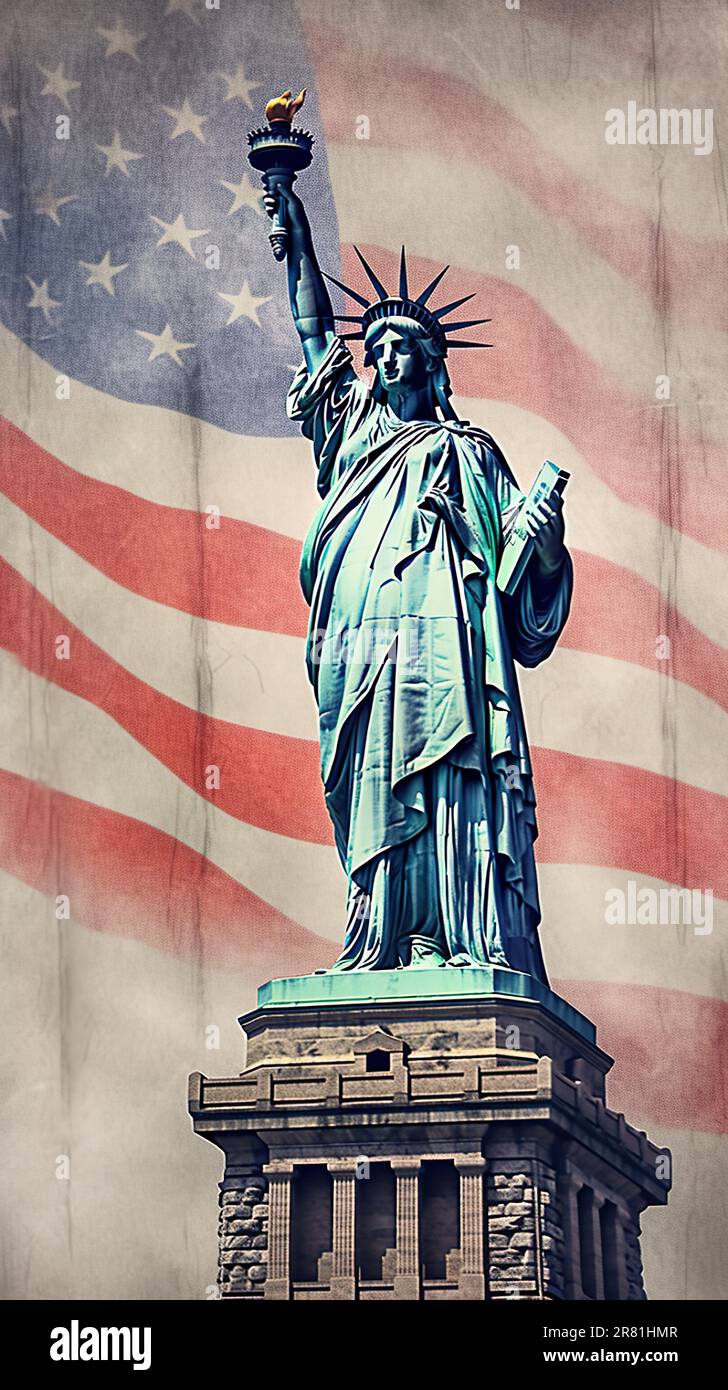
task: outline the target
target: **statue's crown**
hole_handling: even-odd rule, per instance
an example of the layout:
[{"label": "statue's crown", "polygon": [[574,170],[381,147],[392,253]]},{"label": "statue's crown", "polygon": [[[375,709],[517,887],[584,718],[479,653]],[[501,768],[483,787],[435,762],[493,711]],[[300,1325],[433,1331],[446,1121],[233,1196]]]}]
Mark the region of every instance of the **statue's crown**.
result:
[{"label": "statue's crown", "polygon": [[492,344],[450,339],[448,333],[492,321],[488,319],[446,321],[445,316],[473,297],[469,294],[436,309],[428,308],[426,303],[450,267],[446,265],[416,298],[410,297],[405,246],[401,251],[398,293],[389,293],[356,246],[354,250],[379,298],[372,302],[331,275],[326,277],[363,307],[361,315],[335,315],[337,321],[359,324],[359,330],[339,335],[344,340],[365,338],[370,328],[377,322],[391,318],[408,319],[422,327],[431,338],[442,345],[443,353],[450,347],[459,348],[488,347]]}]

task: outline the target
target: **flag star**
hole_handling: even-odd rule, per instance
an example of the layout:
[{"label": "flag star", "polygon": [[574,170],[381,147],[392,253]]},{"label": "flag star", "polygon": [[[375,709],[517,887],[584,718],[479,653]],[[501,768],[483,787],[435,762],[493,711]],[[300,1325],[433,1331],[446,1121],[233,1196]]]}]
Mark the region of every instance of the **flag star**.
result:
[{"label": "flag star", "polygon": [[128,262],[117,266],[112,265],[110,259],[110,251],[107,251],[99,263],[88,263],[80,260],[78,264],[91,273],[85,282],[87,286],[99,285],[112,296],[116,293],[112,278],[128,268]]},{"label": "flag star", "polygon": [[142,330],[134,330],[137,334],[151,342],[152,346],[148,360],[150,362],[161,356],[167,355],[180,366],[185,366],[178,354],[182,351],[196,347],[195,343],[180,342],[176,340],[169,324],[167,324],[162,332],[158,334]]},{"label": "flag star", "polygon": [[185,15],[196,23],[199,23],[197,0],[168,0],[165,16],[176,13],[180,13]]},{"label": "flag star", "polygon": [[245,78],[243,67],[239,64],[234,74],[230,74],[220,71],[215,74],[227,84],[227,93],[224,99],[226,102],[238,98],[248,107],[252,110],[252,103],[250,99],[250,93],[262,84],[250,81]]},{"label": "flag star", "polygon": [[262,209],[259,203],[263,195],[260,188],[255,188],[247,174],[243,173],[238,185],[221,179],[220,183],[234,195],[234,199],[227,215],[231,216],[243,207],[250,207],[262,216]]},{"label": "flag star", "polygon": [[97,149],[105,155],[107,162],[105,173],[107,177],[113,168],[118,169],[129,178],[129,170],[126,166],[130,160],[137,160],[143,158],[142,154],[132,152],[123,148],[118,130],[115,130],[112,142],[109,146],[96,145]]},{"label": "flag star", "polygon": [[169,138],[175,139],[186,133],[191,133],[201,143],[205,143],[205,139],[201,129],[202,123],[209,119],[205,116],[196,114],[192,109],[186,97],[182,105],[179,109],[164,105],[162,109],[175,120],[175,126]]},{"label": "flag star", "polygon": [[226,326],[234,322],[243,315],[248,317],[256,326],[261,327],[257,312],[259,306],[269,301],[272,296],[262,297],[255,297],[250,290],[246,279],[237,295],[228,294],[217,291],[218,297],[230,303],[232,307]]},{"label": "flag star", "polygon": [[59,64],[54,72],[38,64],[39,69],[48,79],[40,94],[56,96],[69,111],[68,93],[80,87],[80,82],[65,78],[63,62]]},{"label": "flag star", "polygon": [[47,322],[52,322],[51,315],[51,309],[61,306],[61,301],[56,301],[51,298],[48,287],[48,282],[46,278],[40,285],[35,283],[30,276],[25,276],[33,291],[32,297],[26,306],[31,309],[41,309]]},{"label": "flag star", "polygon": [[11,137],[13,133],[12,129],[11,122],[18,114],[18,108],[3,103],[0,107],[0,123]]},{"label": "flag star", "polygon": [[54,196],[50,184],[45,191],[36,197],[34,209],[37,215],[46,216],[56,224],[60,226],[59,209],[66,204],[78,200],[77,195],[59,196]]},{"label": "flag star", "polygon": [[195,253],[191,243],[193,239],[207,234],[208,229],[193,230],[187,226],[183,215],[180,212],[174,222],[168,223],[154,215],[150,215],[152,220],[163,229],[163,234],[157,242],[157,247],[167,244],[177,244],[193,258]]},{"label": "flag star", "polygon": [[121,18],[117,16],[115,28],[113,30],[97,27],[97,33],[107,40],[107,47],[104,57],[108,58],[118,53],[125,54],[141,62],[135,48],[145,38],[145,34],[134,35],[127,30],[123,24]]}]

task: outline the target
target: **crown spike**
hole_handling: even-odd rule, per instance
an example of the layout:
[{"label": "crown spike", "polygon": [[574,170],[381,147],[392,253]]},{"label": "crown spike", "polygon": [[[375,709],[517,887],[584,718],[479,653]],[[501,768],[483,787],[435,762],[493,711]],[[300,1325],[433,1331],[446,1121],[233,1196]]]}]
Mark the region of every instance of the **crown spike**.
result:
[{"label": "crown spike", "polygon": [[353,248],[370,281],[380,298],[385,299],[388,297],[386,289],[376,275],[356,245]]},{"label": "crown spike", "polygon": [[450,267],[446,265],[425,288],[418,297],[416,302],[421,305],[425,306],[429,297],[437,287]]},{"label": "crown spike", "polygon": [[345,341],[357,339],[361,341],[364,337],[364,331],[355,332],[337,335],[339,340],[340,341]]},{"label": "crown spike", "polygon": [[327,280],[334,284],[346,294],[352,298],[366,309],[370,307],[370,302],[358,293],[334,277],[324,272],[322,272]]},{"label": "crown spike", "polygon": [[333,317],[335,321],[340,322],[361,324],[361,315],[340,315],[334,314]]},{"label": "crown spike", "polygon": [[494,346],[492,344],[470,341],[454,341],[446,340],[446,345],[450,348],[490,348]]},{"label": "crown spike", "polygon": [[454,330],[459,330],[493,321],[489,318],[482,318],[480,319],[466,321],[465,320],[454,322],[441,323],[441,328],[448,333]]},{"label": "crown spike", "polygon": [[446,305],[431,311],[435,317],[439,320],[449,312],[455,309],[471,299],[475,296],[475,291],[454,301]]},{"label": "crown spike", "polygon": [[409,299],[408,278],[407,274],[406,255],[405,246],[402,245],[400,262],[399,285],[399,297],[404,300]]}]

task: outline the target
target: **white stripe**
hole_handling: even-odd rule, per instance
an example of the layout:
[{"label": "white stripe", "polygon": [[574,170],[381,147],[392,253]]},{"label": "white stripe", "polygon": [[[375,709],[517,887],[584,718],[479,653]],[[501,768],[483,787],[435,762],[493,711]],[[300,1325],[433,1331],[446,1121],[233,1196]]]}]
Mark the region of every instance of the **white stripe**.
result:
[{"label": "white stripe", "polygon": [[182,782],[102,711],[25,670],[10,656],[0,652],[0,721],[3,769],[42,782],[53,789],[141,821],[172,836],[209,860],[283,913],[322,937],[341,940],[346,885],[334,849],[277,835],[242,822],[207,801]]},{"label": "white stripe", "polygon": [[[133,674],[169,698],[219,719],[291,737],[318,739],[317,711],[306,674],[303,640],[205,622],[133,594],[102,575],[6,501],[0,499],[0,518],[5,519],[0,554],[92,641]],[[728,712],[690,686],[636,665],[560,646],[537,670],[521,672],[521,687],[531,743],[586,757],[614,761],[670,777],[721,795],[728,784]]]},{"label": "white stripe", "polygon": [[[645,888],[657,893],[671,886],[662,880],[616,868],[562,864],[541,864],[538,869],[543,920],[540,931],[549,976],[557,980],[605,981],[684,991],[728,1001],[728,902],[714,897],[707,911],[712,913],[712,933],[697,934],[694,921],[653,925],[608,925],[605,919],[606,906],[616,900],[606,894],[619,889],[627,904],[630,882],[636,884],[635,893]],[[702,897],[696,901],[701,917],[707,901]]]},{"label": "white stripe", "polygon": [[[642,1248],[647,1296],[652,1300],[725,1301],[728,1297],[728,1263],[725,1258],[725,1232],[728,1227],[728,1135],[665,1128],[652,1124],[648,1117],[631,1113],[626,1117],[631,1124],[645,1127],[652,1142],[671,1151],[673,1158],[673,1185],[666,1208],[649,1208],[639,1216],[643,1232]],[[676,1077],[680,1072],[680,1057],[675,1055]]]},{"label": "white stripe", "polygon": [[620,763],[680,781],[723,796],[728,785],[728,713],[709,699],[685,684],[636,665],[573,650],[561,645],[541,667],[520,672],[521,690],[531,744],[583,757]]}]

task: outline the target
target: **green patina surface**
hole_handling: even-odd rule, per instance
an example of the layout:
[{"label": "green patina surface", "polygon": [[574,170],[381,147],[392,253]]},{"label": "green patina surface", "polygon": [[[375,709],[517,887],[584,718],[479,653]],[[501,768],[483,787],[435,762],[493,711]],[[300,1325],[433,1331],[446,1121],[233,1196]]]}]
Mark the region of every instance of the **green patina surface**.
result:
[{"label": "green patina surface", "polygon": [[335,971],[385,971],[432,956],[459,966],[498,966],[547,980],[538,935],[540,911],[533,846],[537,834],[535,793],[514,663],[535,667],[552,652],[569,612],[573,568],[565,550],[555,575],[529,564],[514,595],[502,595],[495,581],[499,554],[523,495],[494,440],[475,426],[452,419],[403,420],[359,379],[345,344],[334,338],[313,372],[302,365],[289,392],[288,411],[314,445],[322,504],[308,532],[301,563],[302,586],[311,610],[306,661],[318,708],[324,792],[349,890],[345,941]]},{"label": "green patina surface", "polygon": [[325,974],[286,978],[269,981],[258,989],[258,1008],[270,1008],[304,1006],[329,1007],[360,1003],[390,1003],[394,1001],[473,999],[514,999],[538,1003],[554,1017],[590,1042],[596,1042],[596,1029],[588,1019],[538,980],[526,974],[496,967],[445,968],[432,969],[331,972]]}]

